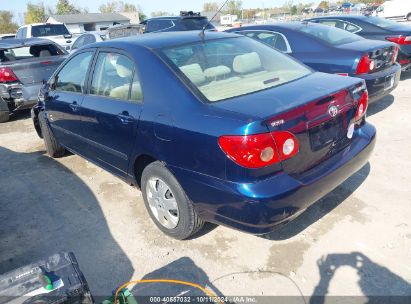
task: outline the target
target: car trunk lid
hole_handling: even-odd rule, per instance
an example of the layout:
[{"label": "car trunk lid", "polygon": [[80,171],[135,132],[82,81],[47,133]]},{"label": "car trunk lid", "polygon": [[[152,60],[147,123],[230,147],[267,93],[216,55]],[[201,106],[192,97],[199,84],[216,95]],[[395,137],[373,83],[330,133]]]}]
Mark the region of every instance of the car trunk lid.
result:
[{"label": "car trunk lid", "polygon": [[[240,112],[247,99],[249,104],[243,111],[262,117],[259,123],[271,132],[282,131],[290,132],[296,136],[299,143],[300,150],[296,155],[282,162],[283,171],[298,176],[336,153],[348,145],[350,141],[348,134],[350,126],[353,124],[357,105],[357,100],[352,93],[356,88],[363,87],[363,82],[354,78],[315,73],[284,86],[233,99],[232,101],[216,103],[217,106],[234,111]],[[250,134],[262,132],[255,129],[248,130]]]}]

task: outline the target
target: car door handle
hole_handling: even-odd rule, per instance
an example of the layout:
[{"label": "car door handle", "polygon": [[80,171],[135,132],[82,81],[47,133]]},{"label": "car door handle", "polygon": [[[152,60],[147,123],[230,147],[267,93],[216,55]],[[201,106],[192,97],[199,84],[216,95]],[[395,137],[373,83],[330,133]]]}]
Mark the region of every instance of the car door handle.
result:
[{"label": "car door handle", "polygon": [[118,119],[124,124],[127,124],[131,122],[134,118],[133,116],[128,113],[128,111],[124,111],[118,114],[117,115]]},{"label": "car door handle", "polygon": [[79,106],[77,102],[75,101],[74,101],[69,105],[70,107],[73,111],[74,112],[76,112],[77,111]]}]

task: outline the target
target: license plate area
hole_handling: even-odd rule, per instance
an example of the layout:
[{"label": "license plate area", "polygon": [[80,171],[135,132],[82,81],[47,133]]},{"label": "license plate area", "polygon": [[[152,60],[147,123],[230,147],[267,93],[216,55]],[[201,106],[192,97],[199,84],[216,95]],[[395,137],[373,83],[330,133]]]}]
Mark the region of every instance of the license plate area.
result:
[{"label": "license plate area", "polygon": [[341,116],[337,116],[337,117],[327,121],[319,125],[309,129],[309,133],[311,148],[313,152],[320,150],[341,139],[345,137],[347,131],[343,126],[343,120]]},{"label": "license plate area", "polygon": [[395,83],[395,75],[389,75],[391,76],[387,76],[385,79],[384,89],[385,91],[389,90],[393,88]]}]

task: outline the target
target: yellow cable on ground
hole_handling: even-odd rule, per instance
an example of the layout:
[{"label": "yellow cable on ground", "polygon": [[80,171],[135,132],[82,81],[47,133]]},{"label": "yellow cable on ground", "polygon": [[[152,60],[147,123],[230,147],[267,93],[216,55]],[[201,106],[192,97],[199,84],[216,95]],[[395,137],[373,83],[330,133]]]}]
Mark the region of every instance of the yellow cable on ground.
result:
[{"label": "yellow cable on ground", "polygon": [[127,282],[120,286],[116,291],[114,299],[114,304],[117,304],[117,300],[119,292],[124,288],[132,284],[149,283],[170,283],[189,286],[196,288],[200,290],[206,294],[208,296],[214,298],[217,302],[215,303],[219,303],[224,304],[224,302],[212,292],[205,288],[197,284],[189,282],[179,280],[165,279],[148,279],[146,280],[136,280]]}]

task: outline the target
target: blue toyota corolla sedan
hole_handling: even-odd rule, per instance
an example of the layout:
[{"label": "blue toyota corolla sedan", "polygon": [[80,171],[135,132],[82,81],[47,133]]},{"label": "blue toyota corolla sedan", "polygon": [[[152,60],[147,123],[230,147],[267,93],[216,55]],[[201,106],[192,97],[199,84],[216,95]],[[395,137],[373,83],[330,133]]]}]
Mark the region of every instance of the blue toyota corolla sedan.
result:
[{"label": "blue toyota corolla sedan", "polygon": [[240,33],[265,43],[281,51],[290,55],[316,70],[322,72],[362,78],[366,83],[369,94],[369,102],[377,101],[387,95],[397,87],[401,73],[401,66],[395,62],[399,50],[395,43],[369,40],[343,30],[324,25],[306,22],[289,22],[287,23],[270,24],[247,26],[228,30],[228,32]]},{"label": "blue toyota corolla sedan", "polygon": [[60,157],[68,150],[83,157],[141,189],[148,212],[156,225],[166,234],[178,239],[184,239],[199,231],[205,221],[226,225],[249,233],[264,234],[289,221],[366,164],[375,144],[376,129],[365,120],[368,96],[364,80],[316,72],[268,46],[241,35],[212,32],[176,32],[146,35],[103,42],[86,46],[70,56],[59,68],[40,92],[38,105],[31,110],[34,125],[39,135],[44,138],[47,151],[52,157]]}]

